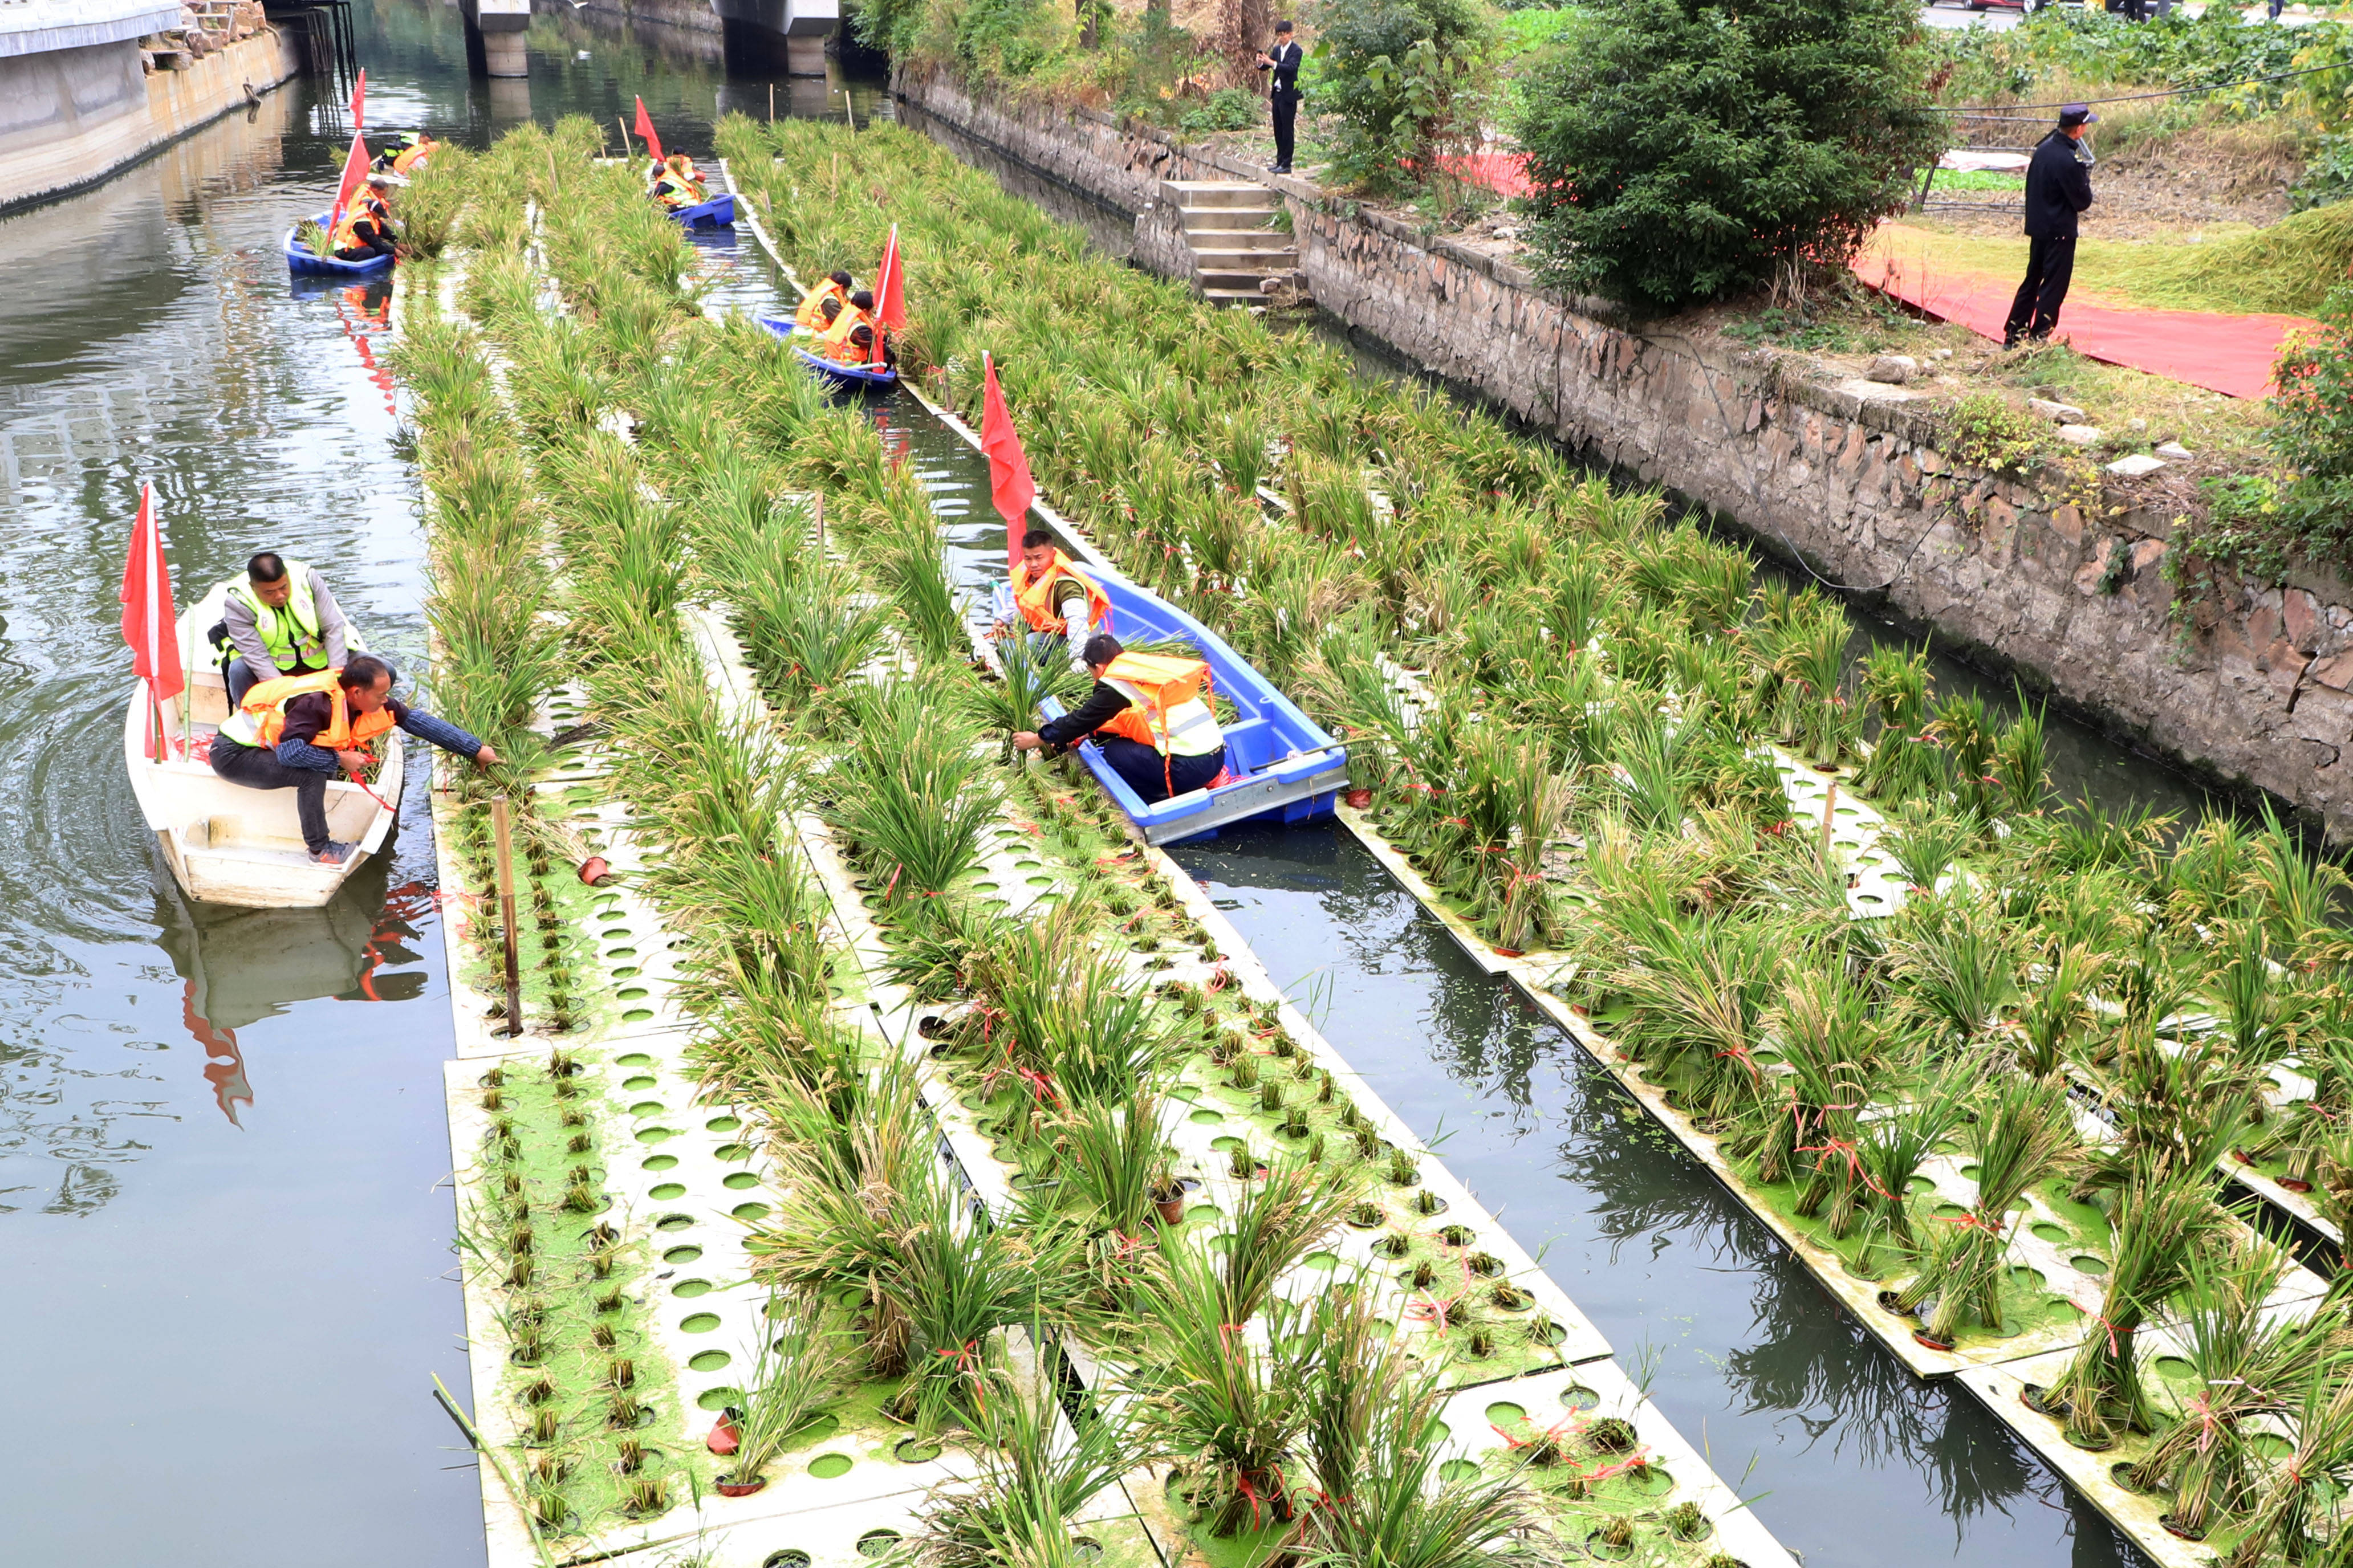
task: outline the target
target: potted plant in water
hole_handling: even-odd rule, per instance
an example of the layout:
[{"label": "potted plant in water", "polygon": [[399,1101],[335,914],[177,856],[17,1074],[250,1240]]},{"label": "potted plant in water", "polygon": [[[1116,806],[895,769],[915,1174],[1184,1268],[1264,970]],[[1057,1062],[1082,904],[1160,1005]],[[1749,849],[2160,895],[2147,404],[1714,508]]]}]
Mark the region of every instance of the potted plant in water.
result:
[{"label": "potted plant in water", "polygon": [[824,1325],[822,1303],[808,1295],[776,1293],[760,1321],[762,1338],[750,1358],[751,1367],[740,1412],[731,1406],[733,1465],[715,1484],[722,1496],[735,1498],[754,1494],[767,1484],[761,1472],[828,1396],[845,1360],[834,1333]]}]

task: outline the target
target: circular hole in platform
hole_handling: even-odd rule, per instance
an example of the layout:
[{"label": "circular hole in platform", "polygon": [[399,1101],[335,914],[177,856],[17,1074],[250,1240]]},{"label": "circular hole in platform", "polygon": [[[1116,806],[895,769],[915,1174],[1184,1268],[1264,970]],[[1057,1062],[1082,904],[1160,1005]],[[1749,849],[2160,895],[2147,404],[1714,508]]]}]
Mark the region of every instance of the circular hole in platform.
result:
[{"label": "circular hole in platform", "polygon": [[681,1321],[680,1327],[683,1331],[691,1333],[701,1333],[712,1331],[720,1326],[721,1319],[717,1314],[709,1312],[699,1312],[691,1315]]},{"label": "circular hole in platform", "polygon": [[737,1172],[730,1173],[723,1178],[723,1185],[727,1189],[740,1191],[757,1186],[758,1177],[750,1172]]}]

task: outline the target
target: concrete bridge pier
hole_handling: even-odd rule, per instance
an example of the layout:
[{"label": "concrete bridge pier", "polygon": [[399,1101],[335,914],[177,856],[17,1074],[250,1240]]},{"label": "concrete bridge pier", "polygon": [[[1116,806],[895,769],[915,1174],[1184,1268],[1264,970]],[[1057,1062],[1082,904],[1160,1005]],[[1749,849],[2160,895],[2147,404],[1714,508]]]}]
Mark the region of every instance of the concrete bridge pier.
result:
[{"label": "concrete bridge pier", "polygon": [[826,74],[825,45],[840,26],[840,0],[710,0],[721,21],[729,58],[756,69],[781,62],[789,76],[823,78]]},{"label": "concrete bridge pier", "polygon": [[470,67],[492,79],[526,77],[527,73],[525,34],[531,16],[531,0],[459,0],[464,19]]}]

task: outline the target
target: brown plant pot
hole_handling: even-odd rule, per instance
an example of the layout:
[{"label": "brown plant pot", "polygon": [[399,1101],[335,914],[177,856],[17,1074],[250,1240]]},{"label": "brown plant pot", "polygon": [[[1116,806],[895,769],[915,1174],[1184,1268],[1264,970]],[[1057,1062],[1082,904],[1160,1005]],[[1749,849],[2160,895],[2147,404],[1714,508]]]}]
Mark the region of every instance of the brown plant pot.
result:
[{"label": "brown plant pot", "polygon": [[714,1488],[721,1496],[730,1498],[740,1498],[752,1495],[763,1489],[767,1483],[764,1479],[755,1479],[747,1482],[722,1479],[714,1482]]},{"label": "brown plant pot", "polygon": [[707,1449],[715,1456],[724,1457],[733,1454],[739,1446],[739,1438],[732,1420],[727,1416],[723,1415],[712,1430],[706,1440]]},{"label": "brown plant pot", "polygon": [[1184,1217],[1185,1199],[1181,1191],[1175,1195],[1166,1197],[1155,1197],[1154,1201],[1160,1219],[1165,1224],[1172,1226],[1181,1224]]},{"label": "brown plant pot", "polygon": [[1361,810],[1370,807],[1373,794],[1369,788],[1351,788],[1345,793],[1345,802],[1350,808]]},{"label": "brown plant pot", "polygon": [[1926,1348],[1941,1352],[1951,1352],[1955,1346],[1952,1342],[1936,1340],[1924,1330],[1915,1330],[1912,1335],[1915,1342]]},{"label": "brown plant pot", "polygon": [[2277,1183],[2284,1190],[2297,1194],[2309,1194],[2313,1189],[2313,1185],[2310,1182],[2298,1179],[2283,1177]]},{"label": "brown plant pot", "polygon": [[591,856],[582,862],[577,868],[578,879],[585,884],[593,887],[607,879],[611,874],[608,861],[603,856]]}]

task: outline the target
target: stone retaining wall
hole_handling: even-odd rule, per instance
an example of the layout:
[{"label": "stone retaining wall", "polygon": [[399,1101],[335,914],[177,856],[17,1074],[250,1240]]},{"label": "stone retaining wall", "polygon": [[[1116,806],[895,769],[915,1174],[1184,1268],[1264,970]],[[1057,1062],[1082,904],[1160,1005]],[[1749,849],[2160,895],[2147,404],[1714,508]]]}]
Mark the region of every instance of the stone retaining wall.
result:
[{"label": "stone retaining wall", "polygon": [[1135,215],[1134,263],[1169,277],[1189,276],[1189,259],[1154,197],[1159,179],[1259,179],[1286,195],[1306,279],[1318,304],[1349,327],[1460,390],[1501,406],[1574,448],[1672,489],[1746,531],[1762,548],[1936,634],[1977,662],[2010,673],[2124,741],[2310,811],[2336,840],[2353,834],[2353,590],[2325,575],[2305,574],[2284,587],[2242,586],[2229,604],[2186,630],[2176,623],[2162,563],[2180,502],[2158,480],[2104,478],[2095,493],[2057,494],[1948,458],[1936,401],[1906,389],[1847,379],[1799,356],[1700,343],[1670,322],[1636,323],[1614,305],[1541,288],[1525,269],[1334,198],[1314,186],[1091,110],[1016,104],[973,91],[946,73],[901,72],[893,89],[932,117],[1040,174]]}]

